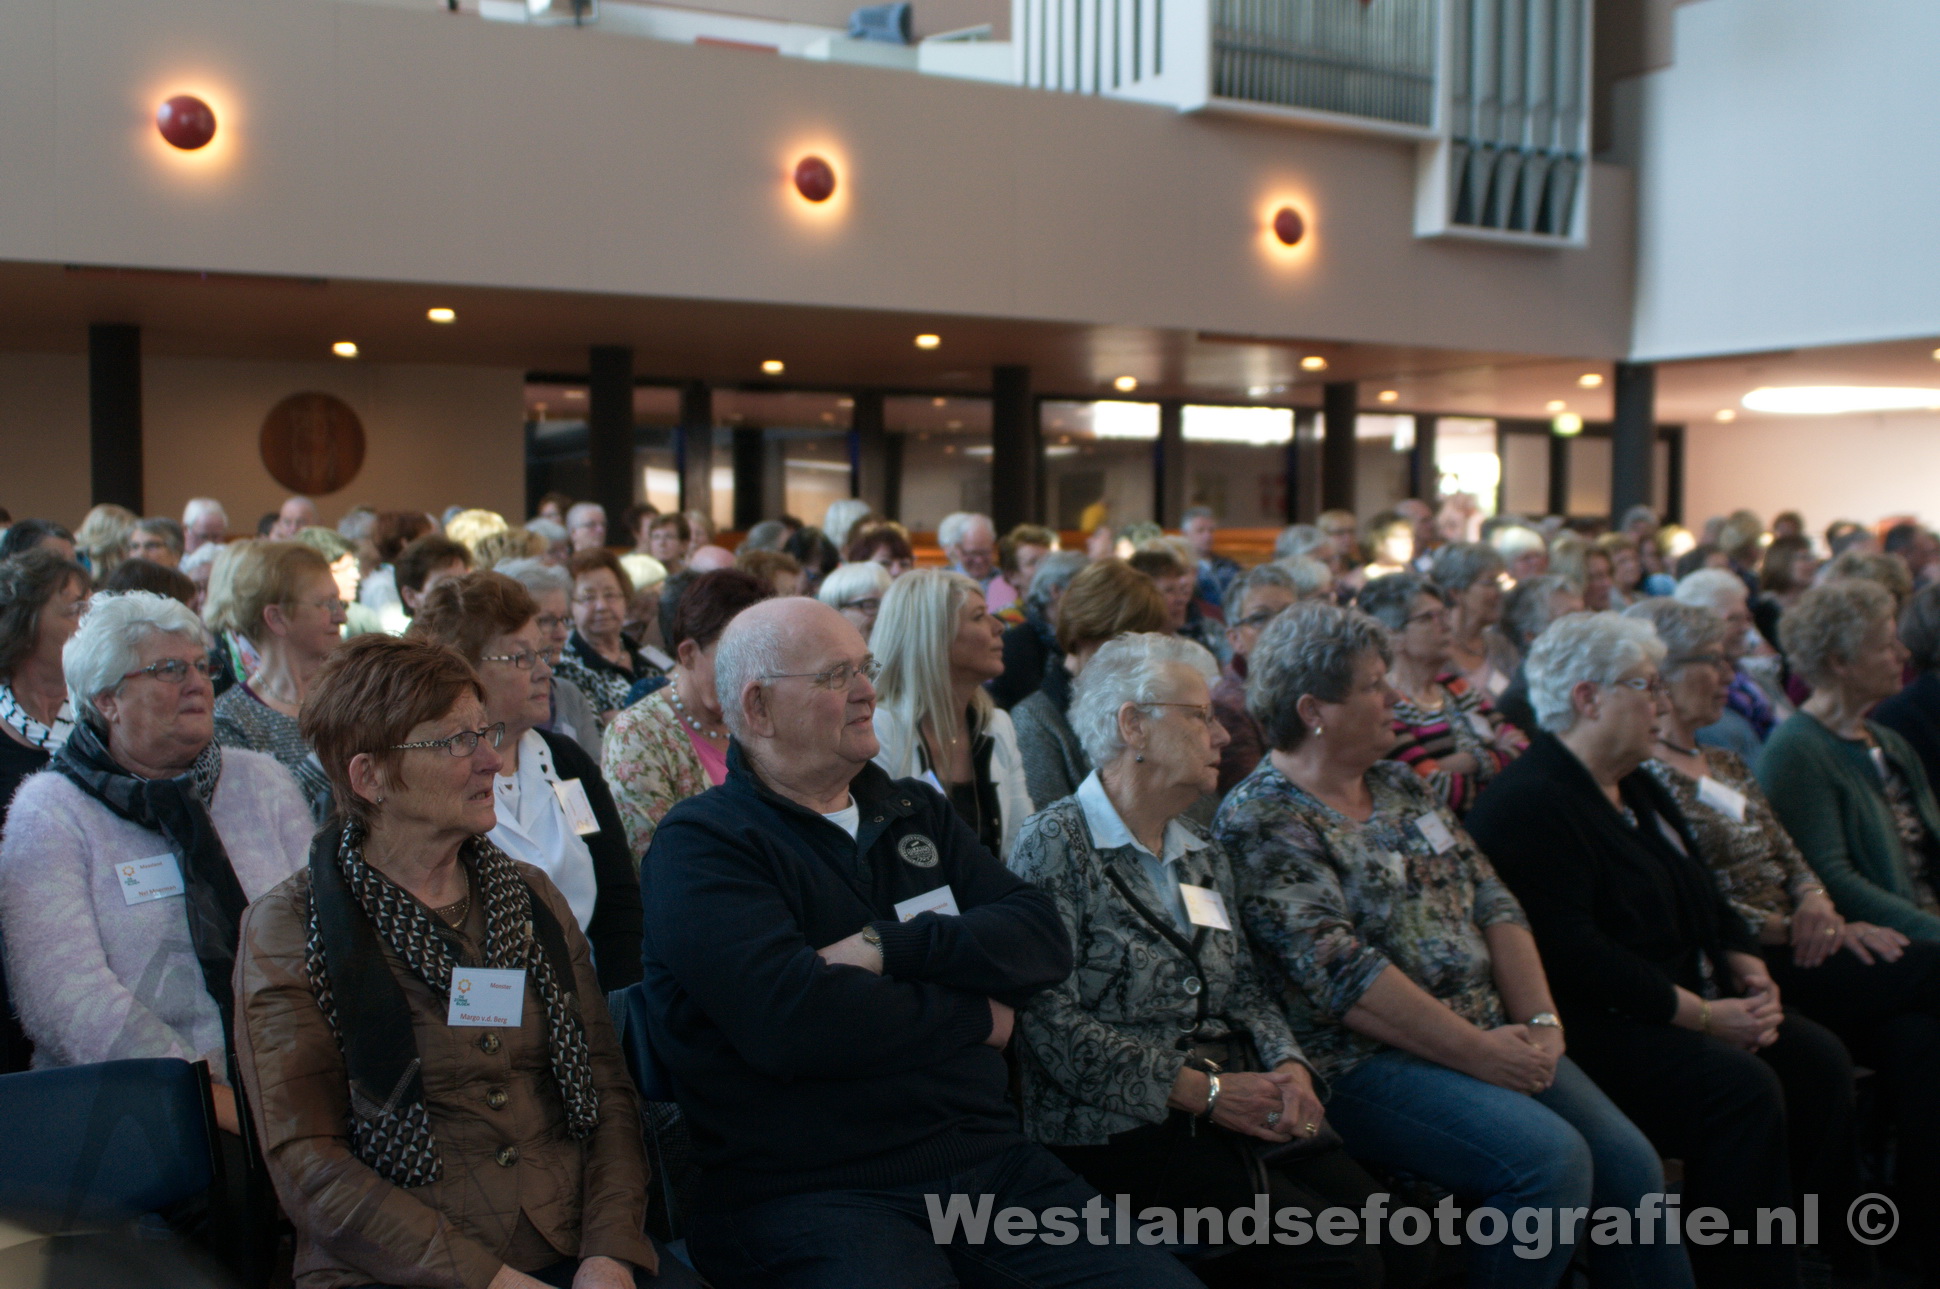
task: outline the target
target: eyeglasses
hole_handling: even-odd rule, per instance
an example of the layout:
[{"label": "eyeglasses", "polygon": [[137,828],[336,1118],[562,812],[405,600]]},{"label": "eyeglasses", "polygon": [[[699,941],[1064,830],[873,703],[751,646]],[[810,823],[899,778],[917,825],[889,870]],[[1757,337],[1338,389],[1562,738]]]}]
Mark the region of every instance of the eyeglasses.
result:
[{"label": "eyeglasses", "polygon": [[305,605],[333,615],[339,613],[346,613],[349,606],[347,602],[339,598],[333,598],[299,602]]},{"label": "eyeglasses", "polygon": [[1639,693],[1660,696],[1667,692],[1667,688],[1661,676],[1653,675],[1646,677],[1642,676],[1626,677],[1610,683],[1614,686],[1622,686]]},{"label": "eyeglasses", "polygon": [[852,687],[856,678],[861,677],[873,683],[880,674],[883,665],[877,660],[871,658],[859,667],[854,664],[845,662],[825,671],[816,673],[770,673],[764,676],[764,680],[788,678],[805,678],[810,680],[813,687],[840,692],[846,691]]},{"label": "eyeglasses", "polygon": [[1439,624],[1446,621],[1447,614],[1445,609],[1438,608],[1411,615],[1404,620],[1404,629],[1420,623],[1427,622]]},{"label": "eyeglasses", "polygon": [[1233,624],[1236,628],[1263,628],[1275,620],[1284,612],[1286,605],[1280,608],[1259,610],[1242,618]]},{"label": "eyeglasses", "polygon": [[542,632],[549,634],[569,625],[569,619],[558,615],[542,614],[535,618],[536,624]]},{"label": "eyeglasses", "polygon": [[1719,651],[1677,658],[1671,661],[1668,665],[1674,668],[1702,665],[1723,671],[1731,666],[1725,656]]},{"label": "eyeglasses", "polygon": [[516,653],[505,655],[485,655],[480,658],[480,662],[502,662],[509,663],[518,670],[531,670],[543,655],[527,650],[522,650]]},{"label": "eyeglasses", "polygon": [[421,741],[392,746],[390,750],[407,750],[443,748],[452,756],[462,758],[472,756],[482,741],[487,741],[495,749],[501,745],[506,725],[500,722],[479,730],[466,730],[442,739]]},{"label": "eyeglasses", "polygon": [[186,681],[191,669],[205,679],[212,679],[215,673],[215,667],[206,656],[190,662],[177,658],[167,658],[125,674],[123,681],[145,674],[167,683],[179,685]]},{"label": "eyeglasses", "polygon": [[585,605],[603,604],[624,605],[626,601],[624,595],[616,591],[604,591],[581,595],[574,595],[573,600],[574,604]]},{"label": "eyeglasses", "polygon": [[875,613],[879,611],[882,599],[874,597],[856,599],[846,602],[840,607],[844,610],[853,610],[864,613]]},{"label": "eyeglasses", "polygon": [[1153,702],[1144,706],[1167,708],[1178,708],[1192,713],[1208,728],[1213,727],[1218,721],[1210,704],[1191,704],[1172,702]]}]

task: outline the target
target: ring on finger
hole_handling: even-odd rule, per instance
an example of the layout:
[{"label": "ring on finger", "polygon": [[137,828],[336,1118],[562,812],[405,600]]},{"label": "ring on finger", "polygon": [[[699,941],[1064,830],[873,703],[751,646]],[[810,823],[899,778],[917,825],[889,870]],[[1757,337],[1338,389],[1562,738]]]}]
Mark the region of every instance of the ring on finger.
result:
[{"label": "ring on finger", "polygon": [[1265,1117],[1265,1126],[1271,1128],[1278,1124],[1282,1117],[1282,1112],[1278,1110],[1272,1110]]},{"label": "ring on finger", "polygon": [[1310,1120],[1302,1125],[1304,1133],[1309,1136],[1317,1135],[1318,1130],[1318,1125]]}]

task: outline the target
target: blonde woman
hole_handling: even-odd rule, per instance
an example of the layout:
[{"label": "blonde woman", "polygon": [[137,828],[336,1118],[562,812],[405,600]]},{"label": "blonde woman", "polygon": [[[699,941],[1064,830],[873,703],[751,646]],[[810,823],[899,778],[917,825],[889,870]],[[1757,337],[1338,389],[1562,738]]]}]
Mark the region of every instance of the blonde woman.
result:
[{"label": "blonde woman", "polygon": [[129,539],[140,517],[124,507],[110,503],[95,505],[88,511],[73,538],[82,560],[97,582],[103,580],[128,554]]},{"label": "blonde woman", "polygon": [[988,612],[982,589],[968,576],[938,569],[918,569],[896,579],[884,597],[869,643],[881,666],[874,726],[881,748],[874,760],[894,778],[921,778],[938,789],[991,853],[1008,858],[1022,824],[1033,810],[1010,716],[994,706],[983,684],[1003,673],[1001,622]]}]

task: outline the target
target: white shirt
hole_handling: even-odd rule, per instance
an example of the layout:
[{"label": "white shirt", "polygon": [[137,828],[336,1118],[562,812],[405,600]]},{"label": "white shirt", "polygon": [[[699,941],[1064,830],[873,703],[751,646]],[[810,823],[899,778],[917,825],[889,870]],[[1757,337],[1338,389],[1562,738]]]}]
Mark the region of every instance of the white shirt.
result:
[{"label": "white shirt", "polygon": [[1207,843],[1195,836],[1176,819],[1168,821],[1164,835],[1162,856],[1155,856],[1129,831],[1104,790],[1098,772],[1093,770],[1073,794],[1082,809],[1095,847],[1102,851],[1131,846],[1137,853],[1145,873],[1164,902],[1177,927],[1189,937],[1192,933],[1192,925],[1186,910],[1177,873],[1177,861],[1189,850],[1202,849]]},{"label": "white shirt", "polygon": [[536,730],[529,730],[520,738],[517,773],[495,776],[495,802],[498,822],[487,837],[510,857],[531,864],[545,872],[566,899],[582,932],[586,929],[593,914],[598,892],[590,852],[583,838],[576,833],[552,784],[561,782],[544,739]]},{"label": "white shirt", "polygon": [[821,817],[841,828],[854,839],[859,838],[860,806],[852,797],[850,805],[844,809],[836,812],[824,814]]}]

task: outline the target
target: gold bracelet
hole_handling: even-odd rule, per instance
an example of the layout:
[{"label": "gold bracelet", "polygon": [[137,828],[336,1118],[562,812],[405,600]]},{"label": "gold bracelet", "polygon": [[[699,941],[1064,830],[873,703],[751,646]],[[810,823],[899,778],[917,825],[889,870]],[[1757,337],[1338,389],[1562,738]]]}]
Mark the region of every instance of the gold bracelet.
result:
[{"label": "gold bracelet", "polygon": [[1701,999],[1700,1032],[1708,1035],[1711,1008],[1708,999]]}]

